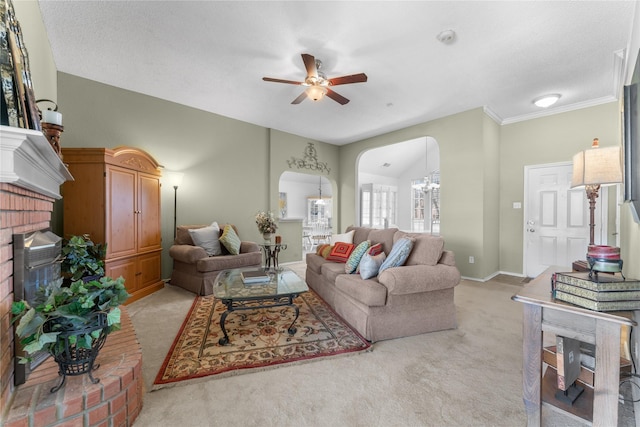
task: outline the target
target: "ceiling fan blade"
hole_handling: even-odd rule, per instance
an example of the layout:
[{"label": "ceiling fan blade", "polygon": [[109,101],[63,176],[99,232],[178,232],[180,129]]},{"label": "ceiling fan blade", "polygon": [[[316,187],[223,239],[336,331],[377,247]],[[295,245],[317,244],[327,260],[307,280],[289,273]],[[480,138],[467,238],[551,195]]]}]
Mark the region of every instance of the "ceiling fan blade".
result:
[{"label": "ceiling fan blade", "polygon": [[306,92],[302,92],[291,104],[298,104],[302,102],[307,96]]},{"label": "ceiling fan blade", "polygon": [[343,105],[347,104],[350,100],[335,92],[329,88],[327,88],[327,91],[326,96]]},{"label": "ceiling fan blade", "polygon": [[287,80],[279,79],[266,77],[262,77],[264,81],[280,83],[292,84],[296,85],[300,85],[304,82],[302,82]]},{"label": "ceiling fan blade", "polygon": [[366,74],[362,73],[358,73],[360,74],[356,74],[339,77],[328,79],[329,83],[332,85],[338,85],[355,83],[366,82],[367,78]]},{"label": "ceiling fan blade", "polygon": [[317,78],[318,76],[316,64],[314,56],[307,54],[302,54],[302,58],[307,72],[307,76],[309,77],[313,77]]}]

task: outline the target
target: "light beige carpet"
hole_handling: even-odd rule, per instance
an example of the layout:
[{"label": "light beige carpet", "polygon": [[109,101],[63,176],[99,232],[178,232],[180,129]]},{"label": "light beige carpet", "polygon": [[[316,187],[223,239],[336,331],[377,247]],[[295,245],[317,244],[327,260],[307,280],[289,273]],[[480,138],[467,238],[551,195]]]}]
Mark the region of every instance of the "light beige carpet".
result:
[{"label": "light beige carpet", "polygon": [[[143,410],[135,423],[135,427],[185,425],[196,426],[525,426],[526,420],[522,397],[522,305],[509,299],[521,286],[493,281],[482,283],[463,281],[455,290],[458,324],[457,329],[373,343],[373,351],[352,356],[201,382],[196,384],[145,393]],[[129,310],[143,349],[143,373],[147,390],[151,389],[154,378],[193,300],[194,295],[168,284],[164,289],[130,305]],[[582,426],[586,423],[562,416],[543,406],[543,426]],[[624,417],[620,425],[632,426],[634,421]],[[298,271],[304,271],[304,265],[297,265]]]}]

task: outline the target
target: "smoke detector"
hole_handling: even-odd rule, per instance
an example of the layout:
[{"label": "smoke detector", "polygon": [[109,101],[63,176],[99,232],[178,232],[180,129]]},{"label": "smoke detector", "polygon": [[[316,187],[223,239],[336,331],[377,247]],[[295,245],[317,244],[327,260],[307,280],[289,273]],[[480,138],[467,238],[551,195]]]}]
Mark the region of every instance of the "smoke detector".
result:
[{"label": "smoke detector", "polygon": [[451,44],[455,41],[456,37],[456,33],[452,30],[448,29],[450,30],[445,30],[441,32],[436,36],[437,40],[444,44]]}]

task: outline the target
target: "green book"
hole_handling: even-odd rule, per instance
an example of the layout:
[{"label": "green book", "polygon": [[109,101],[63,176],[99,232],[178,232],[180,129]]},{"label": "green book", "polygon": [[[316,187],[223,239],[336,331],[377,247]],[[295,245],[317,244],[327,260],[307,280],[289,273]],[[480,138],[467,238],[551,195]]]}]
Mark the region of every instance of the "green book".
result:
[{"label": "green book", "polygon": [[558,290],[556,290],[556,299],[563,301],[585,308],[596,311],[621,311],[640,310],[640,301],[595,301],[575,295]]},{"label": "green book", "polygon": [[579,287],[593,291],[630,291],[635,290],[640,291],[640,281],[633,279],[623,279],[622,276],[603,273],[597,275],[590,278],[588,272],[576,272],[572,273],[555,273],[556,282]]},{"label": "green book", "polygon": [[556,291],[560,291],[592,300],[605,302],[606,301],[640,301],[640,290],[622,291],[595,291],[580,287],[566,284],[561,282],[556,282]]}]

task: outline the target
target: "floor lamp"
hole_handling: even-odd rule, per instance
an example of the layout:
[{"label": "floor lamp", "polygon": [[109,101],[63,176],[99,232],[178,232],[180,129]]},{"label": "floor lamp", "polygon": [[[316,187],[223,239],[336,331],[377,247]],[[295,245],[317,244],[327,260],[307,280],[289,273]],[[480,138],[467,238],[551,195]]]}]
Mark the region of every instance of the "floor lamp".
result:
[{"label": "floor lamp", "polygon": [[596,137],[593,141],[592,148],[578,153],[573,157],[573,168],[571,188],[584,187],[589,201],[590,219],[590,236],[589,245],[594,246],[595,214],[596,199],[601,186],[615,184],[622,182],[622,165],[621,150],[620,146],[599,148],[599,141]]},{"label": "floor lamp", "polygon": [[177,226],[177,192],[178,188],[181,184],[185,173],[177,172],[166,172],[166,176],[167,174],[169,183],[173,186],[174,192],[174,228],[173,226],[174,234],[174,239],[176,238]]}]

